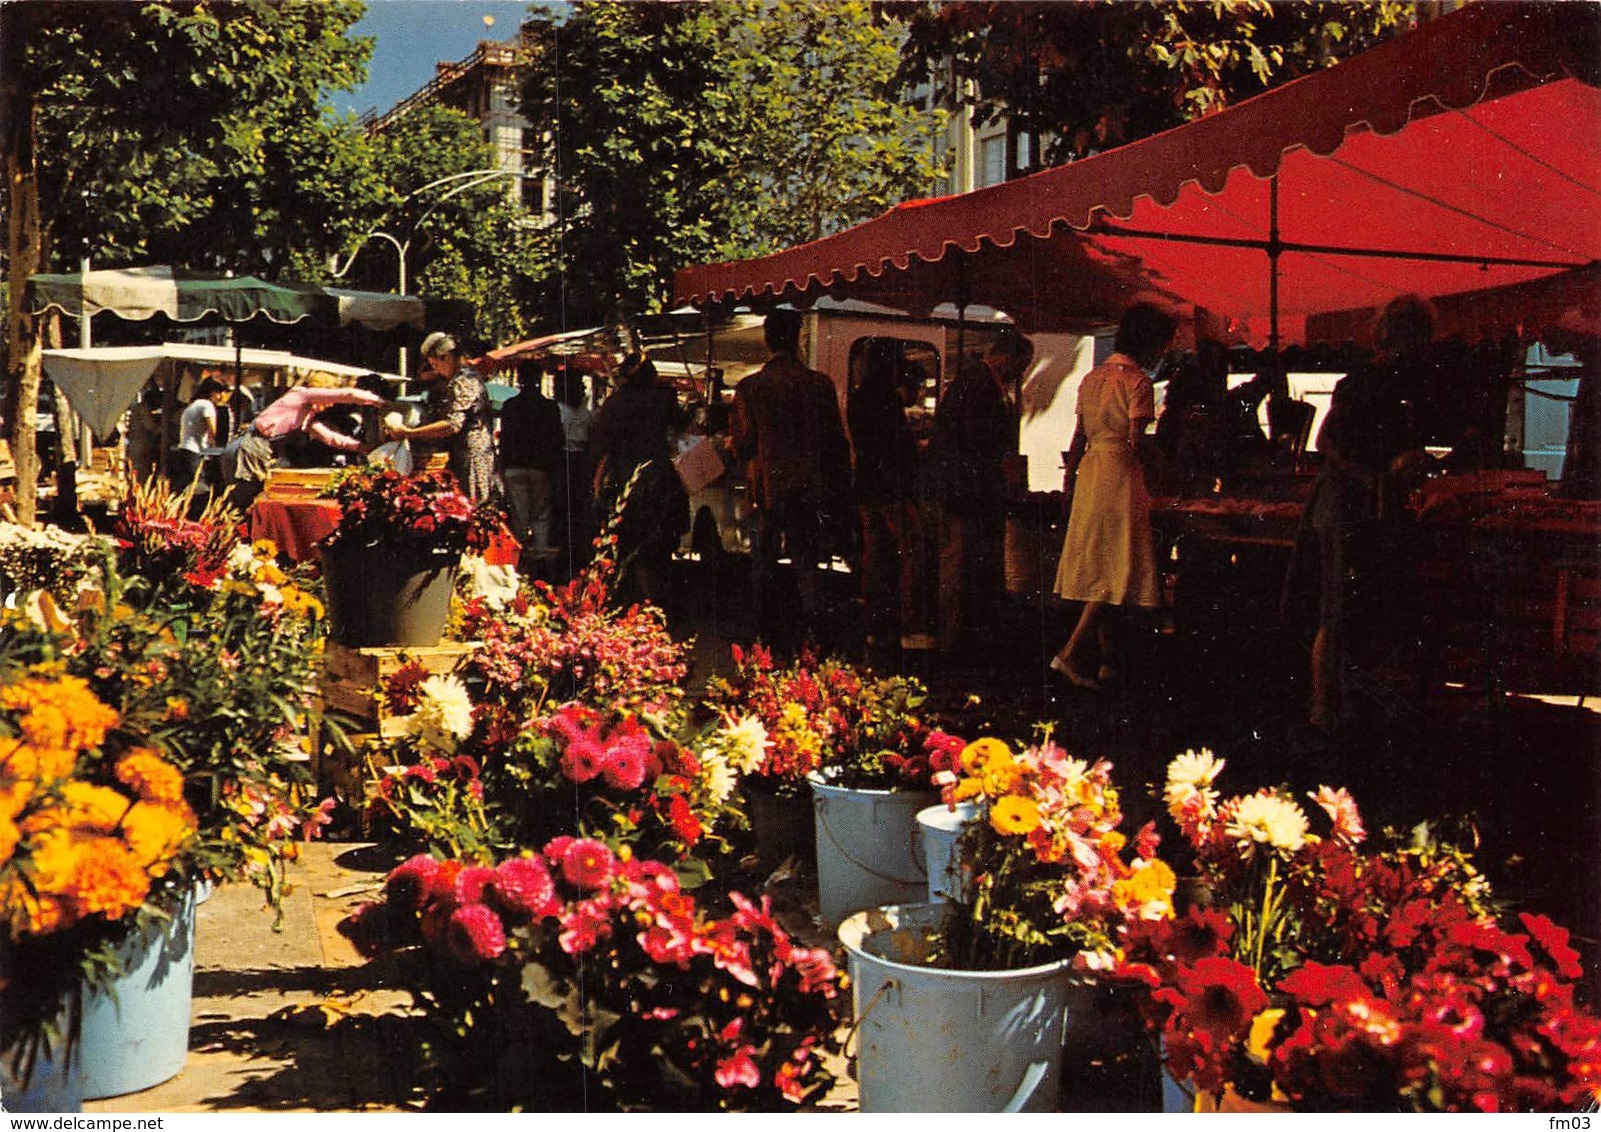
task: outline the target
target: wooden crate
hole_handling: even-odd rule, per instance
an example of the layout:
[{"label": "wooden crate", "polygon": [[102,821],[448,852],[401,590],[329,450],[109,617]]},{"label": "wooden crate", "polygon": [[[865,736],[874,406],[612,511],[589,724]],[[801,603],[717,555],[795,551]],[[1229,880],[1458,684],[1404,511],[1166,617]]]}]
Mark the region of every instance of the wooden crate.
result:
[{"label": "wooden crate", "polygon": [[359,726],[388,737],[398,733],[398,721],[385,711],[383,703],[384,686],[390,678],[408,664],[415,663],[431,674],[447,674],[459,671],[475,649],[475,643],[449,642],[427,647],[354,649],[330,641],[325,648],[323,674],[319,691],[324,710],[335,711],[354,718]]},{"label": "wooden crate", "polygon": [[326,488],[334,474],[334,469],[303,469],[273,468],[269,473],[262,490],[262,496],[275,499],[297,499],[316,498]]}]

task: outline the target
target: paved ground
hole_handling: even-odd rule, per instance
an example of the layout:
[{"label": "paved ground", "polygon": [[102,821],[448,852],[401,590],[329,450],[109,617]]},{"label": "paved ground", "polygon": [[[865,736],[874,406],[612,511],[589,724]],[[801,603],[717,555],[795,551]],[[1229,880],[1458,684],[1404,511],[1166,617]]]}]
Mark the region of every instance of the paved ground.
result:
[{"label": "paved ground", "polygon": [[[1601,719],[1590,700],[1488,695],[1480,684],[1419,686],[1409,670],[1376,666],[1363,676],[1359,721],[1336,741],[1308,732],[1303,723],[1305,655],[1303,641],[1264,612],[1265,603],[1240,603],[1168,625],[1156,620],[1134,627],[1125,681],[1097,694],[1061,688],[1044,672],[1043,661],[1066,634],[1065,613],[1040,599],[1015,598],[990,650],[945,661],[920,653],[875,657],[877,668],[900,667],[929,681],[936,705],[972,735],[990,727],[1013,733],[1021,721],[1047,724],[1076,753],[1113,759],[1134,822],[1158,814],[1156,786],[1171,755],[1190,746],[1211,746],[1229,760],[1225,789],[1284,781],[1300,791],[1343,782],[1355,791],[1372,827],[1459,815],[1472,819],[1481,841],[1480,858],[1502,895],[1518,907],[1547,912],[1571,927],[1587,963],[1592,1000],[1601,999],[1601,757]],[[179,1077],[145,1093],[85,1105],[90,1112],[403,1110],[422,1107],[411,1072],[419,1028],[381,965],[364,965],[333,927],[382,877],[385,863],[357,844],[312,845],[296,872],[282,932],[275,931],[254,890],[226,886],[199,910],[192,1054]],[[727,664],[727,642],[749,636],[749,610],[739,578],[721,576],[675,608],[674,631],[695,635],[695,681]],[[1155,1110],[1155,1070],[1133,1049],[1091,1068],[1063,1097],[1063,1110]],[[800,935],[831,943],[810,921],[816,903],[805,871],[774,886],[775,903]],[[842,649],[862,649],[849,628],[860,623],[842,595],[834,623]],[[853,1111],[855,1087],[841,1064],[841,1084],[821,1108]]]}]

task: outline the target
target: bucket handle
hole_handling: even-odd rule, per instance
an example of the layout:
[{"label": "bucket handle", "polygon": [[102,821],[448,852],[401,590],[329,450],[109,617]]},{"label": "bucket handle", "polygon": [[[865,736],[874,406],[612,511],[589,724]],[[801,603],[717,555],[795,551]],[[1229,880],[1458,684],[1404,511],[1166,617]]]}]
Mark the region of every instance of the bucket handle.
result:
[{"label": "bucket handle", "polygon": [[1047,1073],[1048,1063],[1044,1061],[1036,1061],[1029,1064],[1025,1071],[1017,1089],[1001,1110],[1002,1113],[1013,1113],[1020,1112],[1036,1090]]},{"label": "bucket handle", "polygon": [[893,978],[887,978],[870,999],[866,1008],[853,1024],[848,1032],[841,1046],[841,1056],[850,1057],[850,1044],[873,1011],[878,1006],[886,992],[899,989],[897,981]]},{"label": "bucket handle", "polygon": [[920,852],[921,834],[915,823],[908,844],[912,851],[910,859],[914,868],[920,875],[910,879],[881,872],[857,858],[840,842],[828,820],[826,799],[819,795],[815,799],[816,810],[819,820],[818,824],[844,859],[874,878],[896,885],[916,884],[919,879],[926,880],[927,873],[926,865]]}]

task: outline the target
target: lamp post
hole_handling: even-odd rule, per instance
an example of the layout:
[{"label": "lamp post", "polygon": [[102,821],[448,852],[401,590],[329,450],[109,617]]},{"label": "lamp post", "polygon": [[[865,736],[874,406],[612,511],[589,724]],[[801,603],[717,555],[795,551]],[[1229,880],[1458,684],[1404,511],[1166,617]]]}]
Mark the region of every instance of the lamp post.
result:
[{"label": "lamp post", "polygon": [[[424,193],[445,185],[453,185],[422,213],[412,225],[404,241],[389,232],[375,229],[364,234],[353,248],[342,267],[336,267],[337,257],[330,258],[331,278],[339,279],[349,271],[362,247],[372,239],[381,238],[392,244],[397,252],[397,294],[404,297],[407,293],[407,257],[412,241],[423,222],[444,203],[452,197],[501,177],[527,178],[530,174],[515,170],[477,169],[442,177],[416,188],[404,196],[399,203],[403,205]],[[406,348],[402,346],[399,351],[397,371],[402,378],[408,377]]]}]

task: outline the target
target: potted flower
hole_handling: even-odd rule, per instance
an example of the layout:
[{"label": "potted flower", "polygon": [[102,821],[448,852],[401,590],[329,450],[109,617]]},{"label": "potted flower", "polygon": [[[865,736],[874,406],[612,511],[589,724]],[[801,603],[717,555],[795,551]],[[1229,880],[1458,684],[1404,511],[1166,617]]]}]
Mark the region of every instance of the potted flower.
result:
[{"label": "potted flower", "polygon": [[[130,963],[124,944],[147,933],[168,937],[189,893],[196,817],[183,798],[183,775],[155,752],[117,736],[118,713],[95,697],[85,681],[47,666],[8,671],[0,679],[0,968],[0,1092],[12,1111],[76,1111],[81,1105],[90,1058],[79,1049],[83,1014],[95,1010],[100,991]],[[168,1078],[182,1065],[187,1049],[189,994],[187,980],[174,974],[158,992],[121,1006],[134,1014],[156,998],[178,997],[183,1021],[178,1033],[163,1032],[156,1018],[142,1017],[145,1058],[162,1060]]]},{"label": "potted flower", "polygon": [[965,746],[945,788],[947,804],[972,803],[981,817],[962,834],[961,854],[971,882],[949,902],[884,907],[851,915],[838,931],[849,955],[859,1039],[858,1074],[862,1111],[1049,1111],[1056,1107],[1070,1027],[1093,1034],[1109,1005],[1084,989],[1110,969],[1131,925],[1165,919],[1172,914],[1173,872],[1156,856],[1157,836],[1149,825],[1131,839],[1121,830],[1122,816],[1109,762],[1077,760],[1048,738],[1021,751],[992,737]]},{"label": "potted flower", "polygon": [[493,506],[477,506],[461,491],[453,474],[443,471],[404,475],[394,470],[363,467],[338,474],[322,492],[342,509],[335,529],[319,543],[330,608],[333,640],[350,647],[390,646],[432,646],[438,642],[448,619],[455,576],[463,552],[485,550],[503,523]]},{"label": "potted flower", "polygon": [[1369,839],[1354,801],[1345,791],[1323,787],[1311,795],[1326,831],[1318,834],[1299,802],[1284,789],[1270,788],[1221,800],[1215,784],[1224,762],[1204,751],[1184,753],[1170,764],[1164,797],[1195,858],[1205,897],[1172,921],[1141,925],[1126,942],[1118,974],[1151,990],[1147,1024],[1162,1037],[1168,1074],[1193,1092],[1198,1109],[1274,1106],[1309,1111],[1540,1111],[1592,1105],[1601,1097],[1601,1018],[1578,1004],[1574,986],[1583,973],[1565,931],[1538,914],[1505,915],[1467,853],[1441,840],[1429,827]]},{"label": "potted flower", "polygon": [[792,1109],[825,1094],[833,1083],[824,1056],[835,1049],[840,980],[828,951],[800,946],[776,921],[768,904],[729,894],[730,914],[714,918],[680,887],[672,868],[646,857],[618,853],[596,839],[561,836],[536,853],[505,857],[493,866],[420,854],[390,873],[382,901],[362,907],[343,928],[368,955],[392,954],[441,1039],[430,1044],[439,1105],[454,1110],[592,1111],[636,1108],[661,1112]]},{"label": "potted flower", "polygon": [[734,646],[735,675],[709,681],[707,703],[716,711],[745,714],[761,723],[768,739],[763,756],[744,781],[757,825],[763,801],[811,794],[820,912],[824,922],[836,927],[850,912],[883,904],[920,900],[927,891],[926,865],[917,837],[916,813],[938,800],[930,780],[935,771],[953,766],[954,750],[920,713],[928,693],[918,680],[901,676],[880,677],[835,658],[819,659],[809,652],[783,668],[759,645],[748,652]]}]

